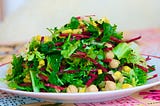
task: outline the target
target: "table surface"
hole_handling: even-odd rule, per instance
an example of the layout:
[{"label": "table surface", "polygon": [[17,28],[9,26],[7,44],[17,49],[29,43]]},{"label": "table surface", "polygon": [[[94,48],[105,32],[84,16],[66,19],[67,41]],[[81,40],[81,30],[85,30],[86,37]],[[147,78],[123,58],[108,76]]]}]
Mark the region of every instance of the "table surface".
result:
[{"label": "table surface", "polygon": [[[151,90],[160,90],[160,86],[157,86],[138,92],[130,96],[122,98],[115,100],[108,101],[99,103],[79,104],[64,104],[50,103],[45,101],[41,99],[28,97],[14,94],[7,93],[2,91],[0,91],[0,106],[15,106],[19,105],[26,106],[160,106],[160,95],[151,93],[150,89]],[[151,54],[155,51],[158,50],[160,50],[160,45],[159,41],[160,35],[160,29],[146,29],[148,30],[133,31],[125,33],[124,35],[127,37],[126,35],[134,36],[137,34],[143,35],[143,41],[140,41],[140,44],[145,46],[142,46],[145,48],[142,48],[143,52],[146,53],[144,52]],[[25,43],[13,43],[11,44],[0,44],[0,65],[11,61],[12,55],[14,53],[18,53]],[[149,45],[145,42],[149,42],[146,40],[150,40],[150,43],[153,43],[157,46],[151,47],[150,46],[152,45]],[[142,95],[140,95],[140,92],[148,92],[148,94]],[[145,51],[146,46],[147,48],[152,48],[151,50],[147,51]],[[160,53],[156,55],[160,57]]]}]

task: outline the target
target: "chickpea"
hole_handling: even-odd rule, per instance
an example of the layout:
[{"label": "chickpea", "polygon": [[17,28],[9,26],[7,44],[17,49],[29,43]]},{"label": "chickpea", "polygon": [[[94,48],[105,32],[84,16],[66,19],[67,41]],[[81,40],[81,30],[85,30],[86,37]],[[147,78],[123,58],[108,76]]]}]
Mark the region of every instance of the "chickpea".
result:
[{"label": "chickpea", "polygon": [[112,60],[109,64],[110,67],[113,68],[118,68],[118,67],[120,63],[120,61],[115,59],[112,59]]},{"label": "chickpea", "polygon": [[116,90],[116,83],[112,81],[106,81],[105,84],[105,90],[107,91],[112,90]]},{"label": "chickpea", "polygon": [[108,51],[108,53],[107,51],[105,55],[107,59],[113,59],[114,57],[114,53],[112,51]]},{"label": "chickpea", "polygon": [[77,93],[78,91],[77,87],[73,85],[69,85],[67,88],[67,93]]},{"label": "chickpea", "polygon": [[124,81],[124,77],[122,77],[119,79],[119,83],[123,83]]},{"label": "chickpea", "polygon": [[89,85],[91,86],[87,87],[86,92],[98,92],[98,89],[96,85]]},{"label": "chickpea", "polygon": [[113,47],[112,44],[108,43],[105,43],[105,46],[109,48],[112,48]]}]

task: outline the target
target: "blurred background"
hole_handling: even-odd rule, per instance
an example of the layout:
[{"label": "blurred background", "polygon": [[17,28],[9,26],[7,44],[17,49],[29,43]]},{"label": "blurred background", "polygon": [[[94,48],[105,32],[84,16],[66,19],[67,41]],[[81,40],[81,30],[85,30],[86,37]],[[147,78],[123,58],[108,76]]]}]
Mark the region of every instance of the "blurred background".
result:
[{"label": "blurred background", "polygon": [[129,31],[153,28],[160,28],[160,0],[0,0],[0,43],[12,42],[19,41],[28,41],[33,36],[38,34],[45,35],[49,34],[46,28],[50,27],[49,28],[58,26],[58,27],[64,24],[69,21],[70,17],[74,16],[95,15],[99,18],[106,16],[110,20],[112,24],[117,24],[118,26],[118,30],[125,31]]}]

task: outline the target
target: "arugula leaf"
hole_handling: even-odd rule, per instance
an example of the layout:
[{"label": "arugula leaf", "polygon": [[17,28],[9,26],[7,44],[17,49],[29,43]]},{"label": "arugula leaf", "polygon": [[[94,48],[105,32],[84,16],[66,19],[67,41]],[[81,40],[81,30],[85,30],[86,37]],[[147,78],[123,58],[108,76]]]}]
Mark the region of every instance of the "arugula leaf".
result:
[{"label": "arugula leaf", "polygon": [[34,51],[34,49],[38,47],[40,43],[40,42],[36,40],[33,38],[31,42],[29,44],[29,51]]},{"label": "arugula leaf", "polygon": [[84,85],[82,80],[80,79],[75,78],[79,75],[77,74],[64,73],[61,78],[64,83],[68,85],[74,85],[78,87],[83,87]]},{"label": "arugula leaf", "polygon": [[143,85],[147,82],[147,79],[146,72],[145,72],[141,69],[137,67],[134,67],[134,71],[137,76],[138,79],[136,80],[138,80],[137,83],[138,86]]},{"label": "arugula leaf", "polygon": [[47,58],[47,67],[51,68],[53,71],[57,73],[59,70],[60,64],[62,59],[62,55],[58,54],[52,54],[50,55],[49,55],[45,58]]},{"label": "arugula leaf", "polygon": [[70,23],[68,25],[69,28],[73,29],[77,29],[80,23],[79,22],[77,18],[76,17],[72,17]]},{"label": "arugula leaf", "polygon": [[128,83],[132,85],[133,86],[137,86],[144,85],[147,81],[147,79],[146,72],[145,72],[141,69],[135,66],[133,68],[129,73],[127,72],[122,71],[122,73],[125,77],[124,83]]},{"label": "arugula leaf", "polygon": [[22,66],[23,62],[23,58],[24,57],[20,56],[13,55],[13,60],[11,64],[12,64],[12,74],[10,75],[11,74],[7,74],[7,80],[11,80],[15,78],[15,77],[19,77],[19,74],[20,76],[22,72],[23,74],[23,67]]},{"label": "arugula leaf", "polygon": [[39,92],[40,90],[39,83],[39,79],[37,77],[35,72],[34,71],[30,71],[31,80],[34,93],[35,92]]},{"label": "arugula leaf", "polygon": [[64,84],[58,76],[56,72],[54,71],[53,70],[49,76],[49,82],[56,85],[64,85]]},{"label": "arugula leaf", "polygon": [[25,87],[17,85],[17,83],[13,81],[12,81],[10,82],[9,82],[8,86],[11,88],[16,88],[18,90],[28,91],[32,91],[32,87],[30,86],[25,86]]},{"label": "arugula leaf", "polygon": [[72,54],[72,52],[73,54],[75,50],[79,47],[80,43],[79,39],[78,41],[74,42],[76,43],[67,42],[69,41],[65,42],[65,44],[63,46],[63,50],[61,50],[61,54],[62,54],[64,58],[69,58]]},{"label": "arugula leaf", "polygon": [[112,27],[109,23],[104,23],[103,21],[102,25],[103,31],[103,36],[101,40],[102,42],[106,42],[109,41],[111,34],[112,36],[115,31],[116,27]]}]

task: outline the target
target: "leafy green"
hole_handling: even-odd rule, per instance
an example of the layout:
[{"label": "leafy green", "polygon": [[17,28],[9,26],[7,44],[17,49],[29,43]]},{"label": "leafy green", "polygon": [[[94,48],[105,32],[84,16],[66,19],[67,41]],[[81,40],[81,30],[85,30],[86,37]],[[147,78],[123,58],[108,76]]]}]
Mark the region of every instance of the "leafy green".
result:
[{"label": "leafy green", "polygon": [[11,80],[15,78],[15,77],[19,77],[19,75],[21,75],[23,71],[23,67],[22,66],[23,62],[23,58],[24,57],[20,56],[13,55],[13,60],[11,64],[12,64],[12,74],[8,74],[7,76],[7,80]]},{"label": "leafy green", "polygon": [[123,71],[123,75],[125,76],[125,81],[123,82],[127,83],[132,84],[130,85],[137,86],[144,85],[147,81],[147,77],[145,72],[141,69],[137,67],[134,67],[133,70],[132,70],[128,73]]},{"label": "leafy green", "polygon": [[[70,85],[75,85],[77,88],[82,87],[89,87],[88,82],[97,86],[100,91],[105,87],[105,82],[106,78],[111,77],[108,79],[113,80],[112,75],[119,70],[124,78],[124,82],[119,82],[119,80],[114,79],[118,90],[122,88],[122,84],[127,83],[133,86],[137,86],[145,84],[147,80],[147,74],[141,69],[136,65],[139,64],[144,67],[148,66],[147,65],[145,59],[140,55],[136,44],[131,43],[133,42],[128,43],[122,40],[123,36],[123,32],[117,32],[117,25],[112,25],[105,19],[99,20],[95,20],[89,16],[90,17],[80,18],[72,17],[70,22],[59,28],[46,28],[51,33],[50,37],[46,36],[41,36],[39,35],[33,38],[29,44],[26,53],[21,54],[13,56],[12,67],[12,72],[6,76],[8,82],[9,87],[29,91],[39,92],[42,90],[49,92],[57,92],[57,89],[62,89],[59,92],[66,92],[66,88]],[[113,68],[108,65],[110,65],[108,57],[106,57],[106,52],[112,49],[108,47],[107,44],[111,44],[113,48],[111,51],[114,53],[114,59],[120,62],[117,68]],[[128,66],[131,71],[127,72],[123,70],[123,66]],[[121,43],[114,41],[111,37],[122,41]],[[84,20],[85,18],[89,18],[89,20]],[[107,76],[108,73],[111,76]],[[22,87],[24,83],[25,87]],[[58,87],[56,89],[53,87]],[[33,83],[31,84],[27,82]],[[110,72],[103,72],[108,71]]]},{"label": "leafy green", "polygon": [[47,67],[48,67],[53,70],[53,71],[57,73],[59,71],[60,63],[61,63],[62,57],[60,54],[51,54],[53,55],[49,55],[45,58],[47,58]]},{"label": "leafy green", "polygon": [[64,85],[64,84],[58,76],[56,72],[54,71],[53,70],[49,76],[49,82],[53,83],[51,84],[60,85]]},{"label": "leafy green", "polygon": [[128,57],[132,51],[131,50],[131,49],[128,45],[127,43],[119,43],[113,50],[114,54],[116,55],[119,60],[123,58],[128,58]]},{"label": "leafy green", "polygon": [[8,86],[11,88],[16,88],[18,90],[28,91],[32,91],[32,87],[30,86],[19,86],[16,82],[12,81],[10,82],[9,82]]},{"label": "leafy green", "polygon": [[73,54],[71,53],[75,53],[74,52],[78,47],[80,45],[80,41],[79,40],[74,43],[71,43],[68,39],[63,46],[63,50],[61,50],[61,54],[62,54],[64,58],[68,58]]},{"label": "leafy green", "polygon": [[31,80],[32,84],[33,91],[36,92],[40,92],[41,87],[42,88],[45,89],[45,87],[43,83],[44,82],[39,81],[41,80],[37,77],[37,72],[35,71],[30,71]]},{"label": "leafy green", "polygon": [[71,20],[71,21],[67,26],[72,29],[74,29],[78,28],[79,24],[80,24],[77,18],[76,17],[72,17]]}]

